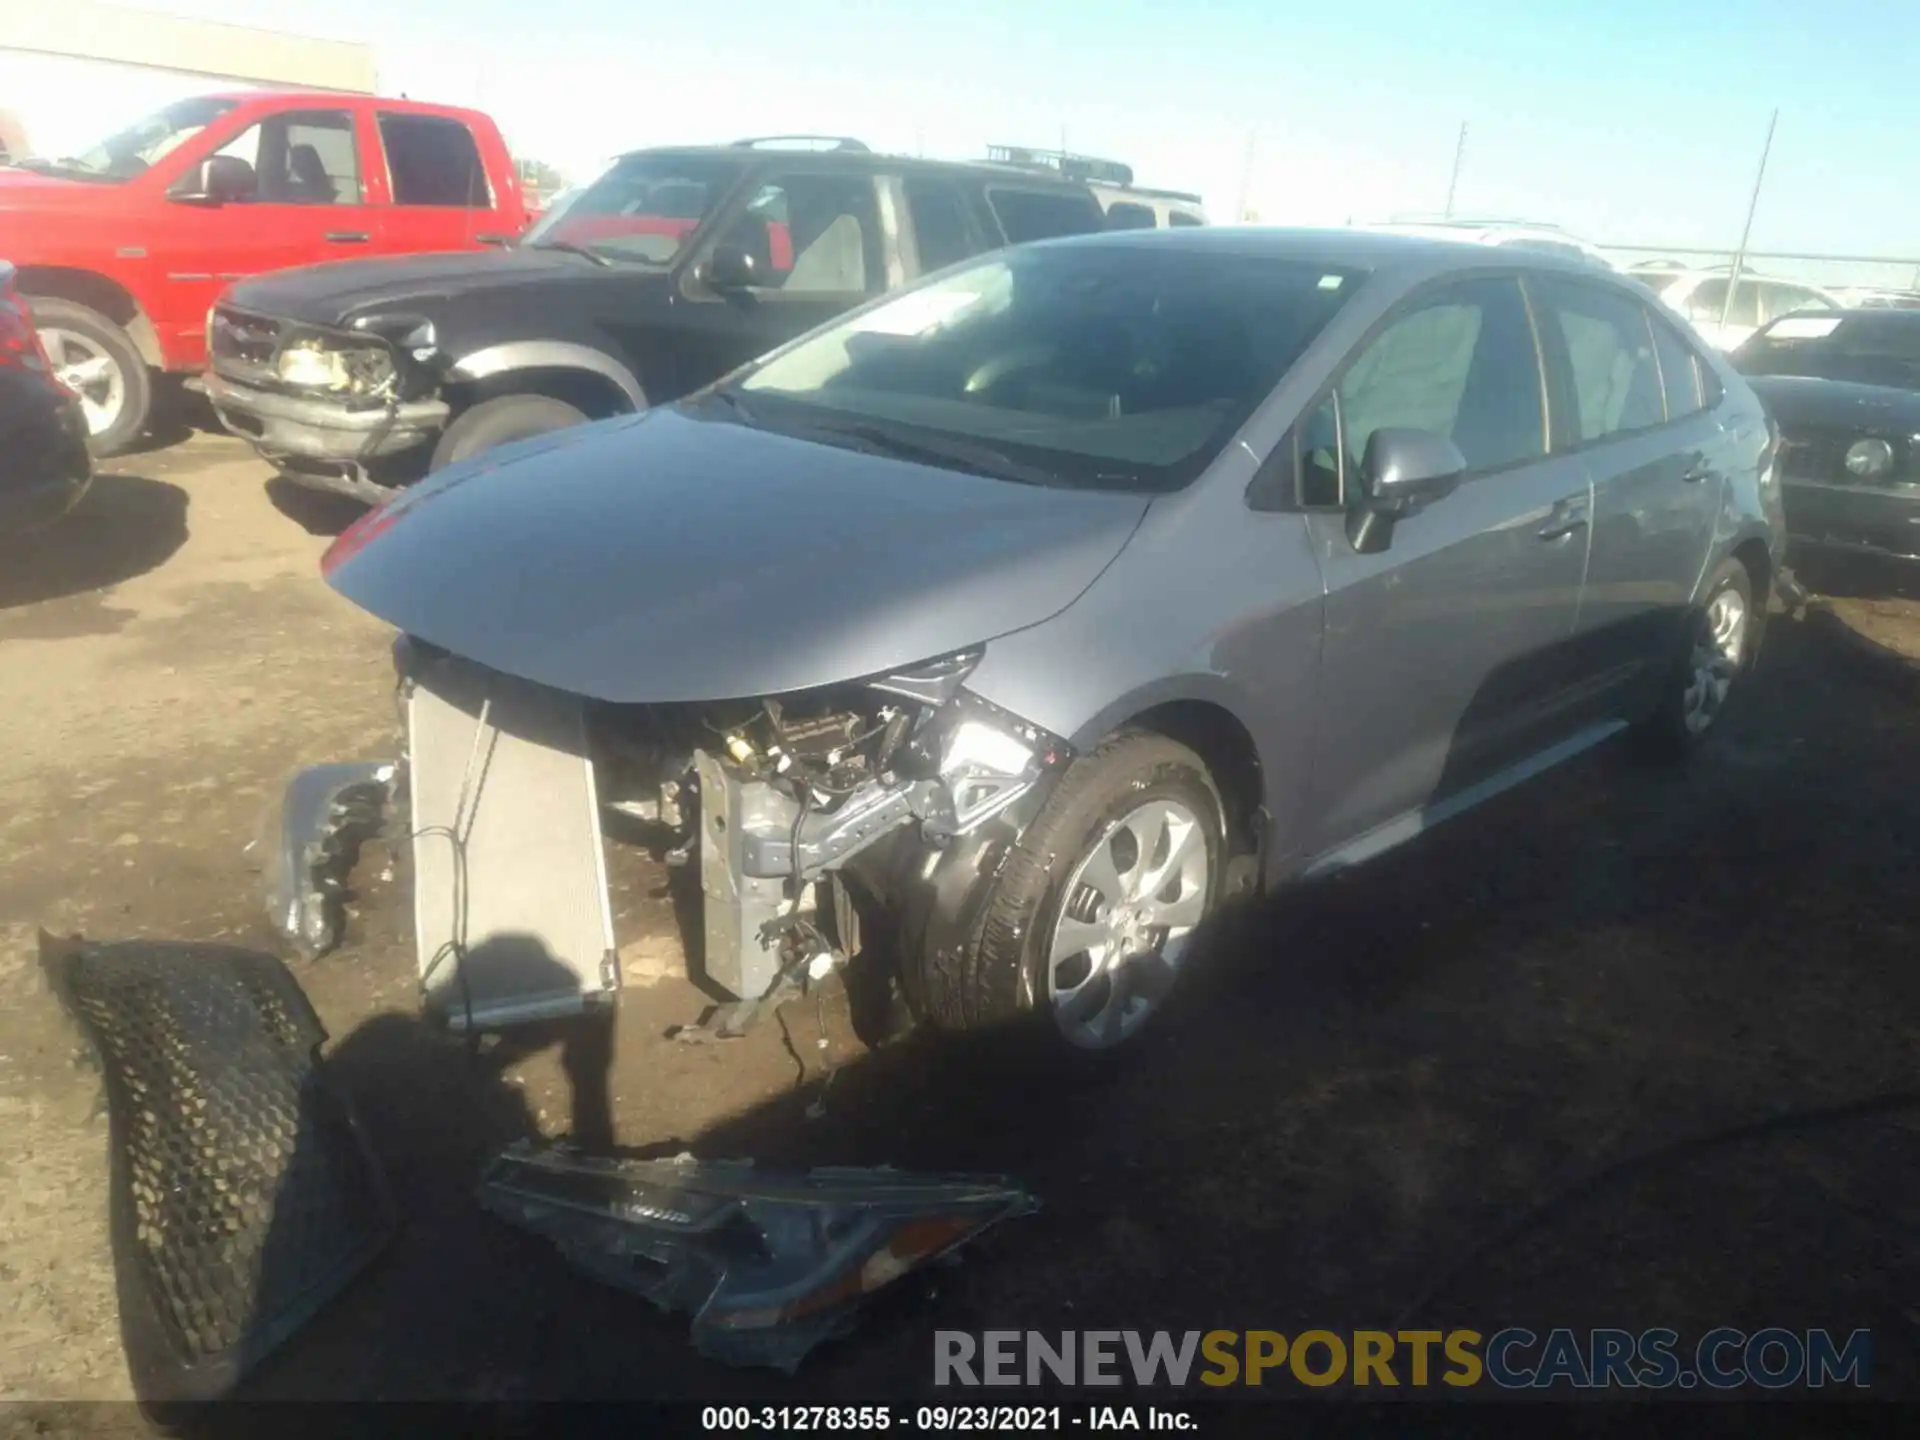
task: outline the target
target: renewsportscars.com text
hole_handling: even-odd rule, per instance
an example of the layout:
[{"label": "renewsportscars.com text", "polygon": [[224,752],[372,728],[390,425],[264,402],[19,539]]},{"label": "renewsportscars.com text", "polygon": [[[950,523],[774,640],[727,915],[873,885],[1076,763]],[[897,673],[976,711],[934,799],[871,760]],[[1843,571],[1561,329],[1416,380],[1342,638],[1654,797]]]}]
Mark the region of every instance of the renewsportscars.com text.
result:
[{"label": "renewsportscars.com text", "polygon": [[1487,1334],[1470,1329],[1337,1332],[1318,1328],[1289,1335],[1275,1331],[936,1331],[933,1380],[936,1387],[1121,1386],[1176,1388],[1190,1386],[1496,1387],[1503,1389],[1690,1389],[1868,1387],[1871,1382],[1871,1333],[1861,1328],[1840,1337],[1826,1330],[1716,1328],[1689,1342],[1672,1329],[1533,1330],[1513,1326]]}]

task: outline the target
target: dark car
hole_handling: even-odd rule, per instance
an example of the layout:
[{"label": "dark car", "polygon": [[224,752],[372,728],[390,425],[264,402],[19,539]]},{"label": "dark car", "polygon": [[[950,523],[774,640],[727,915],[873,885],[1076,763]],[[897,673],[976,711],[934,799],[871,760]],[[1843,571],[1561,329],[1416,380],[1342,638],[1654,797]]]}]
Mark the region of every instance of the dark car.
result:
[{"label": "dark car", "polygon": [[1733,353],[1732,360],[1768,408],[1780,432],[1779,465],[1790,540],[1797,550],[1845,551],[1920,560],[1920,311],[1888,310],[1804,312],[1782,317],[1761,328]]},{"label": "dark car", "polygon": [[1016,167],[927,161],[873,153],[852,140],[808,152],[765,141],[629,153],[509,251],[360,261],[291,270],[233,286],[209,318],[213,370],[205,385],[221,421],[298,482],[379,502],[419,475],[504,443],[676,399],[859,304],[943,267],[1007,244],[1102,230],[1104,212],[1084,181]]},{"label": "dark car", "polygon": [[699,878],[703,977],[752,1006],[778,1002],[785,977],[826,972],[876,934],[918,1013],[947,1028],[995,1027],[1033,1016],[1065,1045],[1101,1049],[1130,1039],[1168,991],[1207,915],[1233,895],[1363,862],[1628,728],[1679,753],[1709,736],[1756,652],[1784,550],[1764,412],[1742,380],[1635,286],[1579,260],[1387,235],[1198,227],[1112,232],[1002,250],[843,317],[693,398],[503,449],[433,477],[348,530],[322,563],[333,589],[398,629],[410,727],[403,764],[312,769],[291,783],[271,867],[274,921],[310,954],[331,941],[341,832],[405,790],[422,980],[438,1013],[482,1028],[568,1013],[619,991],[600,808],[653,824]]},{"label": "dark car", "polygon": [[14,287],[14,266],[0,260],[0,539],[45,526],[62,517],[82,497],[91,479],[86,422],[78,395],[57,381],[26,304]]}]

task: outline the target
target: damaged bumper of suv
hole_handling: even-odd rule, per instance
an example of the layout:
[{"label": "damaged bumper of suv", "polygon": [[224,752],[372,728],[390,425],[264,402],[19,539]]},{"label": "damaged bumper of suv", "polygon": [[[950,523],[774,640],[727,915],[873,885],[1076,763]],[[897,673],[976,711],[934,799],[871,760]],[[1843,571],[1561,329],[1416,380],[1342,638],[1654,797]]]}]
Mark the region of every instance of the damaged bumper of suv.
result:
[{"label": "damaged bumper of suv", "polygon": [[698,876],[701,899],[697,948],[705,978],[748,1006],[837,967],[858,944],[858,914],[877,901],[921,944],[942,945],[966,932],[991,868],[1070,756],[1066,743],[966,692],[963,682],[981,653],[977,648],[841,686],[723,703],[613,704],[566,695],[405,639],[394,647],[409,734],[404,757],[392,763],[318,766],[296,772],[274,812],[265,868],[268,911],[277,932],[301,957],[318,958],[341,940],[342,894],[362,840],[377,833],[409,837],[422,994],[429,1010],[454,1028],[484,1029],[563,1016],[612,999],[620,984],[608,894],[603,823],[613,815]]},{"label": "damaged bumper of suv", "polygon": [[431,323],[415,316],[379,317],[361,329],[342,329],[292,324],[221,305],[210,318],[208,346],[212,365],[201,386],[222,425],[299,483],[378,504],[394,492],[368,476],[369,463],[413,450],[433,440],[446,425],[451,409],[412,356],[431,353],[434,339]]}]

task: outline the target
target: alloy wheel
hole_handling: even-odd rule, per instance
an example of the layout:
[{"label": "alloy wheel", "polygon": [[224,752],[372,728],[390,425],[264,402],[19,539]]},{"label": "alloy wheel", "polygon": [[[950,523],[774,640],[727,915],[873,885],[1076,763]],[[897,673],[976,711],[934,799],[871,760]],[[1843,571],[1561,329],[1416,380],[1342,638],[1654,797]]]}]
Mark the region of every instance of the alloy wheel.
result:
[{"label": "alloy wheel", "polygon": [[117,363],[104,347],[77,332],[49,326],[39,332],[56,380],[79,396],[90,435],[97,436],[110,429],[119,420],[126,403],[126,382]]},{"label": "alloy wheel", "polygon": [[1699,736],[1711,727],[1721,713],[1743,658],[1749,618],[1747,601],[1737,590],[1729,588],[1721,590],[1708,605],[1701,633],[1693,644],[1688,680],[1682,704],[1682,718],[1689,734]]},{"label": "alloy wheel", "polygon": [[1047,952],[1047,994],[1056,1024],[1067,1042],[1085,1049],[1110,1049],[1134,1035],[1170,989],[1193,932],[1206,913],[1211,884],[1209,849],[1202,819],[1184,803],[1162,799],[1141,804],[1107,827],[1070,872]]}]

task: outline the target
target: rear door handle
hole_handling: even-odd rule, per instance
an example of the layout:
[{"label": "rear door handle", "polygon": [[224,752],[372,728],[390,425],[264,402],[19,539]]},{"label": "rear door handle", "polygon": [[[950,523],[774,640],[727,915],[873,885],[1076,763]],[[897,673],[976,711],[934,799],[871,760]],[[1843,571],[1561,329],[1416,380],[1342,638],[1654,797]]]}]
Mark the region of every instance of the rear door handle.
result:
[{"label": "rear door handle", "polygon": [[369,232],[349,231],[334,231],[325,233],[324,240],[333,243],[367,243],[370,239]]},{"label": "rear door handle", "polygon": [[511,244],[513,237],[504,234],[492,233],[480,233],[473,238],[480,244],[506,246]]},{"label": "rear door handle", "polygon": [[1682,476],[1683,483],[1698,483],[1708,478],[1713,472],[1713,467],[1702,457],[1694,459]]}]

